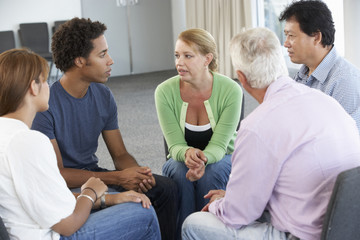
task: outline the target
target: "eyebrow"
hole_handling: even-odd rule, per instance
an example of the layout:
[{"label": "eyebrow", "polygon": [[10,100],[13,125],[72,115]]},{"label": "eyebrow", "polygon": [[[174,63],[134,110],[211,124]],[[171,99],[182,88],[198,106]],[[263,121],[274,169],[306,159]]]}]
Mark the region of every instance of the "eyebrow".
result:
[{"label": "eyebrow", "polygon": [[[193,52],[185,51],[187,52],[183,52],[183,54],[195,54]],[[180,53],[177,51],[175,51],[175,53]]]},{"label": "eyebrow", "polygon": [[106,53],[108,50],[109,49],[105,49],[101,51],[97,54],[100,55],[103,53]]}]

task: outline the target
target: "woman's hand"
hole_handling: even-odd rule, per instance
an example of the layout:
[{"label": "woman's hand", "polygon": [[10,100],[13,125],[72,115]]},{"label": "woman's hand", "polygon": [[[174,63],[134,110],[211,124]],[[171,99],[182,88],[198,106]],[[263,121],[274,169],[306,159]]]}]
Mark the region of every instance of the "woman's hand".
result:
[{"label": "woman's hand", "polygon": [[[98,200],[96,198],[96,197],[98,198],[106,192],[108,188],[106,184],[99,178],[91,177],[81,186],[81,193],[85,190],[92,194],[91,196],[95,195],[94,196],[94,201]],[[93,190],[90,190],[91,189]],[[96,192],[93,192],[94,191]]]},{"label": "woman's hand", "polygon": [[151,205],[151,203],[148,197],[145,195],[141,193],[136,192],[132,190],[128,191],[115,194],[107,194],[105,199],[107,207],[108,206],[124,203],[127,202],[131,202],[142,203],[142,206],[149,209]]},{"label": "woman's hand", "polygon": [[192,182],[195,181],[199,180],[204,174],[205,172],[205,163],[201,163],[199,167],[195,168],[193,168],[189,169],[187,173],[186,174],[186,178],[190,181]]},{"label": "woman's hand", "polygon": [[190,169],[200,168],[203,165],[207,162],[207,159],[204,153],[204,152],[199,149],[195,148],[190,148],[186,151],[185,156],[185,165]]}]

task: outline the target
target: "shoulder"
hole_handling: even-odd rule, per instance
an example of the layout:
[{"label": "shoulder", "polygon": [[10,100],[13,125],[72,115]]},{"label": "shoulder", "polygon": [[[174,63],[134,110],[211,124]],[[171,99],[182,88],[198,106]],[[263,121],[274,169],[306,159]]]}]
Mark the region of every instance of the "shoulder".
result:
[{"label": "shoulder", "polygon": [[345,59],[343,57],[339,56],[334,63],[333,67],[331,68],[329,72],[328,79],[329,84],[333,83],[334,85],[336,81],[336,86],[342,86],[348,88],[350,87],[359,92],[360,88],[360,69],[359,69],[351,63]]},{"label": "shoulder", "polygon": [[169,94],[173,91],[179,89],[179,83],[180,79],[179,75],[177,75],[175,76],[170,78],[161,83],[157,86],[155,91],[155,95],[159,94],[161,91],[164,95],[165,93]]},{"label": "shoulder", "polygon": [[171,88],[175,86],[176,86],[176,85],[179,81],[180,80],[180,76],[179,75],[175,75],[177,76],[174,76],[166,80],[158,85],[157,88],[161,89],[162,88]]},{"label": "shoulder", "polygon": [[232,79],[226,76],[219,73],[213,72],[214,80],[214,87],[215,91],[222,92],[222,93],[227,92],[231,92],[242,95],[242,89],[240,86],[240,84],[237,79]]}]

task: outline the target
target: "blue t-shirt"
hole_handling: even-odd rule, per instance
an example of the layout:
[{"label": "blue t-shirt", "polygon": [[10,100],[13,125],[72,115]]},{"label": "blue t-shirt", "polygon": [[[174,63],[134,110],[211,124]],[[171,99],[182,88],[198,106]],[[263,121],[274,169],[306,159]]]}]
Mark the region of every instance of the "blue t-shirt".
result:
[{"label": "blue t-shirt", "polygon": [[91,83],[85,96],[79,99],[75,98],[68,94],[58,81],[53,84],[50,90],[49,110],[37,114],[33,122],[32,129],[37,130],[45,134],[51,139],[56,139],[62,156],[64,167],[80,169],[85,168],[93,168],[97,166],[98,160],[95,154],[98,146],[98,139],[102,131],[118,129],[117,112],[117,107],[113,96],[109,88],[102,84],[98,83]]}]

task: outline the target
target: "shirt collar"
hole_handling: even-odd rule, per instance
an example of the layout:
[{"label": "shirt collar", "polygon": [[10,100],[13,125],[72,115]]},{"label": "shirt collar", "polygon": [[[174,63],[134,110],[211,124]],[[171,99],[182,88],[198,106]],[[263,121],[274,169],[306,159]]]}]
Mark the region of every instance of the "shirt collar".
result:
[{"label": "shirt collar", "polygon": [[286,85],[295,83],[295,81],[289,77],[287,76],[280,76],[273,82],[269,85],[266,91],[263,101],[265,101],[274,94],[280,90]]},{"label": "shirt collar", "polygon": [[[335,63],[335,61],[338,57],[339,56],[334,46],[333,46],[329,53],[328,53],[318,66],[314,71],[309,78],[309,79],[314,78],[321,83],[324,83],[327,77],[329,72],[332,68]],[[307,75],[309,71],[308,67],[304,65],[302,65],[298,73],[298,77],[302,79],[308,79]]]}]

